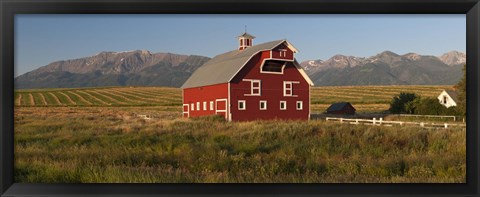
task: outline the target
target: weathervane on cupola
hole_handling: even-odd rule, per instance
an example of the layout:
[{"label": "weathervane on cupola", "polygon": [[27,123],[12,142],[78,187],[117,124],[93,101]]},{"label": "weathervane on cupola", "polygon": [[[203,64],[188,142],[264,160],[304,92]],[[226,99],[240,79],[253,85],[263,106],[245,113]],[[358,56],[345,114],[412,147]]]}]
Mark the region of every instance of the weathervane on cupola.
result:
[{"label": "weathervane on cupola", "polygon": [[251,46],[252,46],[253,42],[252,42],[255,37],[247,33],[247,28],[245,25],[245,31],[242,35],[238,36],[239,42],[239,49],[240,51],[245,49]]}]

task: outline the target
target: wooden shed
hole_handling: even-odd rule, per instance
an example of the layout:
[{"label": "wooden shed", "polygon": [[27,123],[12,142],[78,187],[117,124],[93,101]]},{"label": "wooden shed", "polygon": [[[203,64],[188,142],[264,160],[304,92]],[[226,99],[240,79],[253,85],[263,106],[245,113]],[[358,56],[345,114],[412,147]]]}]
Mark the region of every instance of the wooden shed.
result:
[{"label": "wooden shed", "polygon": [[356,109],[348,102],[340,102],[332,104],[328,109],[327,107],[326,113],[329,114],[339,114],[354,115],[356,111]]}]

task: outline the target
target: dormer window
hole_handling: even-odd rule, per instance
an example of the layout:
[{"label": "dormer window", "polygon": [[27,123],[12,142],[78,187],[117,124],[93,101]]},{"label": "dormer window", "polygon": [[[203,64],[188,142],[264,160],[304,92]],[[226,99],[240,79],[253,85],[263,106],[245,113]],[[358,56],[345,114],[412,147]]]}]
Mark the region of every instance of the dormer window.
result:
[{"label": "dormer window", "polygon": [[261,68],[261,72],[264,73],[268,73],[283,74],[283,70],[286,64],[286,62],[285,61],[271,60],[266,60],[263,64]]}]

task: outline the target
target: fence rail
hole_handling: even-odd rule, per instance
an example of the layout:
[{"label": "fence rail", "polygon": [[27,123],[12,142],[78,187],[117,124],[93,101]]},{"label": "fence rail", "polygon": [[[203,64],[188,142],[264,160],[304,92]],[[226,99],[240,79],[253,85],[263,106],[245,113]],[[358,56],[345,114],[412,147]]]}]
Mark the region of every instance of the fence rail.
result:
[{"label": "fence rail", "polygon": [[456,121],[458,117],[456,116],[439,115],[422,115],[406,114],[393,114],[391,115],[396,115],[402,117],[418,117],[435,118],[452,118],[454,122],[455,121]]},{"label": "fence rail", "polygon": [[415,122],[393,121],[384,121],[383,118],[375,119],[377,118],[369,119],[350,119],[344,118],[326,117],[326,121],[339,121],[340,123],[359,124],[371,125],[380,126],[380,125],[387,126],[399,125],[400,126],[405,126],[407,125],[424,127],[431,128],[440,128],[459,127],[466,127],[466,125],[464,124],[441,123],[437,123]]}]

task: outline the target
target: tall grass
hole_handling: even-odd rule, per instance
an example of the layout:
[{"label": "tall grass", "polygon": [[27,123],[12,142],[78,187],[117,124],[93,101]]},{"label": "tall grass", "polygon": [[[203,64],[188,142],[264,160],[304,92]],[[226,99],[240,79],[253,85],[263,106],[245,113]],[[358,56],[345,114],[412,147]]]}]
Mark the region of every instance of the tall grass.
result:
[{"label": "tall grass", "polygon": [[[78,108],[59,107],[55,108],[40,108],[24,107],[15,109],[15,182],[54,183],[115,183],[119,182],[166,183],[214,182],[252,183],[347,182],[364,183],[379,182],[383,183],[414,182],[433,182],[466,183],[466,152],[465,131],[458,129],[449,129],[429,130],[416,127],[400,127],[396,128],[341,124],[319,121],[281,121],[227,122],[217,116],[192,119],[178,118],[180,108],[99,108],[92,107]],[[134,116],[137,112],[146,113],[155,113],[155,120],[144,120]]]}]

